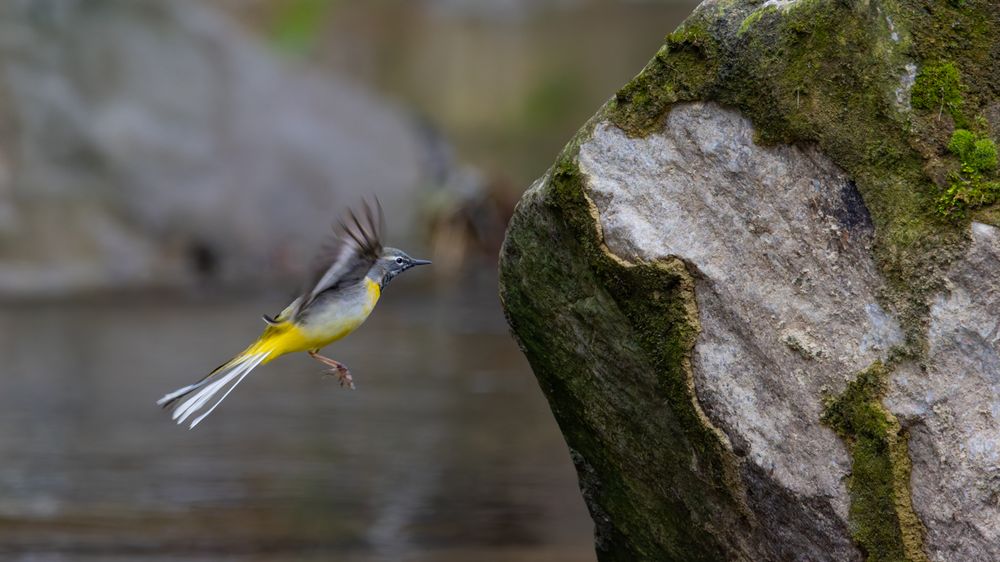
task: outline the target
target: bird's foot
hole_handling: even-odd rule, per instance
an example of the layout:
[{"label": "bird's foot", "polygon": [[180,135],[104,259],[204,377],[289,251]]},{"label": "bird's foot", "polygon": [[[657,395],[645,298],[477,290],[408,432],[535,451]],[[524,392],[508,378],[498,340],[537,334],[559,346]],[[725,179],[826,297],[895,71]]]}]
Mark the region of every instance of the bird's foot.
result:
[{"label": "bird's foot", "polygon": [[356,388],[349,370],[345,367],[340,368],[333,368],[325,372],[324,371],[324,376],[336,376],[338,379],[341,387],[346,387],[352,390]]},{"label": "bird's foot", "polygon": [[314,351],[310,351],[308,355],[327,366],[331,367],[328,371],[324,372],[324,376],[337,376],[341,386],[354,390],[355,386],[349,370],[344,364],[324,356],[320,355]]}]

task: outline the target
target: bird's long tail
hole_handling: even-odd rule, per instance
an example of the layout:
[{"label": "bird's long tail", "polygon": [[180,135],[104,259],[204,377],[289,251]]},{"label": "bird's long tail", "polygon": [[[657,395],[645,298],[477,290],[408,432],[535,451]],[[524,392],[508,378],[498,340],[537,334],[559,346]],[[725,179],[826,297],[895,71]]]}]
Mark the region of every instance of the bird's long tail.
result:
[{"label": "bird's long tail", "polygon": [[[251,371],[270,357],[276,351],[263,346],[259,342],[236,357],[214,370],[198,382],[181,388],[162,397],[156,403],[164,408],[173,408],[172,418],[180,425],[190,418],[203,411],[192,420],[188,429],[192,429],[214,410]],[[222,395],[217,399],[213,400],[221,391]]]}]

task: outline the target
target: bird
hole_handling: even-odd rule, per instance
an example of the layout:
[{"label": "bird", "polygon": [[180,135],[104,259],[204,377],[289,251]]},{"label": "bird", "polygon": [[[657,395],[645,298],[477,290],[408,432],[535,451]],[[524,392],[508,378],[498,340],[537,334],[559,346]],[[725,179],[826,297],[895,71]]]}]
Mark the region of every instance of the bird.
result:
[{"label": "bird", "polygon": [[383,246],[382,241],[386,221],[381,205],[376,197],[374,207],[365,200],[362,218],[349,209],[346,220],[341,220],[335,227],[335,236],[323,266],[318,268],[303,292],[275,316],[264,315],[265,329],[258,339],[244,350],[196,382],[164,395],[156,403],[166,409],[172,409],[172,419],[179,425],[190,419],[189,429],[193,429],[219,406],[224,399],[256,368],[271,362],[285,354],[304,351],[327,368],[326,373],[336,375],[342,387],[355,388],[350,371],[344,364],[318,353],[321,348],[348,335],[361,326],[371,313],[385,288],[397,275],[416,266],[430,264],[429,260],[415,259],[399,249]]}]

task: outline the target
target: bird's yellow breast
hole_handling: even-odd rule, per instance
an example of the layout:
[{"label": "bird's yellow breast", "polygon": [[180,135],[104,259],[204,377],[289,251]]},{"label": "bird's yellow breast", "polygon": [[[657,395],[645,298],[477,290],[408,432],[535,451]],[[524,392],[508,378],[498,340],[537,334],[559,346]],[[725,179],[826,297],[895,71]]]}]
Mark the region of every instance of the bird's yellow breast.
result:
[{"label": "bird's yellow breast", "polygon": [[367,319],[380,297],[381,290],[379,284],[365,277],[363,288],[346,298],[317,303],[316,309],[311,311],[304,323],[285,322],[268,328],[254,347],[259,351],[272,351],[266,363],[281,355],[288,353],[318,349],[344,337],[354,331]]}]

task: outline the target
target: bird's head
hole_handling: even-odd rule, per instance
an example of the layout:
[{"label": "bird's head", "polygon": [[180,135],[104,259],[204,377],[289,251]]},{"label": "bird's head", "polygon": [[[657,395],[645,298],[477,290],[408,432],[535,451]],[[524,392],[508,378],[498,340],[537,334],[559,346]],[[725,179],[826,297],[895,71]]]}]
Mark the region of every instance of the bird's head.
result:
[{"label": "bird's head", "polygon": [[431,264],[431,261],[418,259],[413,258],[401,250],[389,247],[385,247],[382,251],[380,257],[372,268],[375,280],[378,281],[383,288],[397,275],[415,266]]}]

